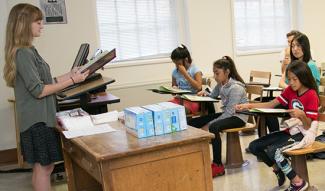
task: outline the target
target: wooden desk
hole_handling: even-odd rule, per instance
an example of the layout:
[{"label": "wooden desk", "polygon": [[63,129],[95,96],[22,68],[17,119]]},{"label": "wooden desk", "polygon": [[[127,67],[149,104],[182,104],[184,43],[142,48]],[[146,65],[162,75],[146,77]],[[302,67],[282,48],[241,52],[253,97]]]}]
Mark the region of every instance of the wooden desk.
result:
[{"label": "wooden desk", "polygon": [[290,115],[287,113],[273,113],[255,112],[245,111],[241,111],[237,113],[247,114],[245,115],[259,116],[260,118],[260,120],[258,124],[258,136],[261,137],[267,135],[266,124],[266,117],[287,117]]},{"label": "wooden desk", "polygon": [[[90,96],[90,101],[85,104],[82,108],[86,111],[91,114],[96,114],[103,113],[107,112],[107,104],[111,104],[120,102],[120,98],[117,97],[111,94],[105,92],[101,92],[101,93],[94,94]],[[68,110],[76,108],[81,107],[81,106],[80,99],[74,99],[70,100],[58,101],[58,110],[61,111]]]},{"label": "wooden desk", "polygon": [[211,158],[210,160],[209,142],[213,135],[205,131],[190,127],[187,130],[165,135],[139,139],[125,132],[124,126],[119,122],[115,122],[110,125],[120,131],[94,135],[71,139],[66,139],[62,135],[62,143],[69,191],[86,191],[90,190],[119,191],[143,191],[147,190],[154,191],[163,191],[167,190],[176,191],[212,191]]},{"label": "wooden desk", "polygon": [[[115,80],[111,78],[106,77],[102,77],[102,78],[82,84],[76,87],[59,93],[57,97],[58,103],[58,110],[60,111],[69,109],[73,109],[77,107],[80,107],[86,111],[91,114],[98,114],[107,112],[107,104],[115,103],[120,102],[119,98],[110,94],[103,92],[95,94],[91,94],[89,93],[99,89],[106,89],[106,85],[115,82]],[[70,98],[74,101],[69,100]],[[75,99],[72,98],[79,98]]]},{"label": "wooden desk", "polygon": [[280,91],[281,92],[285,89],[278,87],[265,87],[264,86],[263,91],[266,91],[269,98],[273,98],[273,92],[276,91]]},{"label": "wooden desk", "polygon": [[105,86],[108,84],[115,82],[115,80],[111,78],[106,77],[102,77],[102,78],[92,81],[88,82],[84,84],[80,84],[80,85],[76,87],[65,91],[60,93],[61,99],[59,100],[64,100],[69,99],[73,97],[79,96],[103,86]]}]

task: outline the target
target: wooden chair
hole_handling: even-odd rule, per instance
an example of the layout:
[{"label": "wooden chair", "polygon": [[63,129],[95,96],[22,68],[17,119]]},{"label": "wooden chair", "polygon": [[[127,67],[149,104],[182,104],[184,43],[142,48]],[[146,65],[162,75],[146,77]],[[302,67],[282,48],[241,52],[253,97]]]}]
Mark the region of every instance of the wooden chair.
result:
[{"label": "wooden chair", "polygon": [[[250,74],[249,83],[253,85],[260,85],[269,86],[271,82],[271,72],[259,71],[251,71]],[[260,80],[262,79],[263,81],[261,82]],[[258,78],[258,80],[255,79]]]},{"label": "wooden chair", "polygon": [[[299,149],[285,152],[287,155],[291,156],[291,164],[296,173],[302,178],[309,183],[309,179],[307,166],[307,162],[306,158],[307,154],[316,153],[325,151],[325,143],[319,142],[320,141],[315,141],[312,145],[306,148]],[[325,108],[325,96],[320,95],[320,101],[321,107]],[[319,121],[325,122],[325,113],[320,113],[319,116]]]},{"label": "wooden chair", "polygon": [[321,77],[320,80],[320,89],[319,87],[320,94],[325,95],[325,77]]},{"label": "wooden chair", "polygon": [[[255,120],[252,116],[251,118],[251,122],[246,123],[246,125],[242,127],[223,130],[224,133],[227,133],[226,150],[226,165],[225,163],[226,168],[236,168],[248,165],[250,163],[246,160],[243,160],[242,152],[241,147],[239,136],[239,132],[242,131],[250,131],[255,130],[257,126]],[[248,85],[247,84],[246,89],[248,96],[248,98],[251,99],[253,94],[258,94],[261,98],[261,96],[263,92],[263,86],[252,85]]]},{"label": "wooden chair", "polygon": [[[265,87],[266,87],[270,86],[271,82],[271,72],[259,71],[254,71],[254,70],[250,72],[250,79],[249,83],[252,85],[261,85]],[[269,94],[267,94],[267,97],[269,97]]]}]

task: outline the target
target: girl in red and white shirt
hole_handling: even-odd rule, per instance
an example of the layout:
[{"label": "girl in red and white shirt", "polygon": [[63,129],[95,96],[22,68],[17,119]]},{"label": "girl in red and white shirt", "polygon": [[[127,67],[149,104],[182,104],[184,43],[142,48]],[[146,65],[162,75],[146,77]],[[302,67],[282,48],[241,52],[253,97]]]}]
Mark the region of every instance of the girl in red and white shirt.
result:
[{"label": "girl in red and white shirt", "polygon": [[285,147],[296,144],[304,138],[305,132],[310,128],[313,121],[317,121],[318,117],[318,110],[319,100],[316,83],[307,64],[302,61],[296,60],[289,64],[286,70],[286,74],[289,81],[289,86],[284,90],[280,96],[269,102],[261,103],[252,103],[236,105],[236,110],[240,111],[241,110],[256,108],[273,108],[280,104],[289,108],[289,113],[292,118],[296,118],[300,123],[302,128],[297,131],[297,128],[274,132],[251,142],[249,146],[250,151],[270,167],[273,167],[273,170],[277,177],[279,186],[283,185],[285,181],[285,175],[290,179],[291,183],[287,190],[294,191],[298,190],[300,191],[308,189],[308,183],[300,177],[296,173],[292,168],[287,158],[282,155],[282,151]]}]

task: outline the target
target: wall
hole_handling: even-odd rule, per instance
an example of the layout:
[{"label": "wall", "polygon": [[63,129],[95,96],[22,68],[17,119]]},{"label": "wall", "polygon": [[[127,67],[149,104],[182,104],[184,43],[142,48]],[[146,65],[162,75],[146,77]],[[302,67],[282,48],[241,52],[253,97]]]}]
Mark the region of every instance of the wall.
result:
[{"label": "wall", "polygon": [[315,53],[318,64],[325,62],[325,49],[324,42],[325,28],[323,19],[325,14],[324,10],[325,8],[325,1],[321,0],[315,0],[311,2],[309,1],[302,1],[303,17],[303,31],[306,33],[309,38],[311,45],[311,46]]},{"label": "wall", "polygon": [[[233,44],[233,30],[231,4],[232,1],[226,0],[205,0],[204,2],[193,0],[186,0],[185,13],[187,14],[188,28],[189,32],[188,37],[194,62],[198,67],[202,69],[205,75],[211,75],[212,62],[224,55],[228,55],[233,56],[238,68],[239,72],[245,80],[248,80],[249,71],[254,69],[259,70],[271,71],[274,74],[278,74],[280,70],[280,65],[278,59],[278,53],[261,54],[242,56],[238,56],[234,53]],[[69,70],[73,62],[80,44],[84,42],[90,43],[91,51],[99,47],[96,23],[95,5],[95,1],[81,0],[83,1],[65,1],[67,8],[68,24],[62,25],[58,24],[54,25],[46,25],[43,32],[42,37],[35,41],[35,45],[43,57],[50,65],[54,76],[61,74]],[[150,93],[147,89],[152,87],[156,87],[160,84],[170,81],[173,65],[168,58],[164,59],[153,60],[149,62],[143,62],[138,65],[132,63],[131,65],[118,67],[114,66],[108,66],[102,74],[116,79],[116,83],[108,86],[108,92],[120,97],[121,103],[110,105],[109,109],[116,109],[120,110],[127,106],[138,105],[142,105],[170,99],[170,97],[165,95],[161,95]],[[325,61],[324,56],[320,54],[325,51],[321,40],[325,31],[324,25],[313,25],[313,20],[319,20],[319,18],[324,18],[325,14],[322,10],[325,4],[322,0],[315,0],[313,1],[303,1],[303,6],[304,30],[309,36],[311,41],[312,47],[317,54],[320,60]],[[0,133],[0,150],[15,148],[15,142],[14,127],[12,109],[6,99],[12,97],[12,90],[6,87],[2,79],[0,81],[0,90],[1,94],[0,105],[1,135]],[[7,15],[11,7],[18,2],[26,2],[38,4],[38,0],[28,0],[24,1],[16,0],[2,0],[0,3],[0,53],[1,59],[0,63],[1,73],[3,66],[3,61],[4,27]],[[275,86],[278,81],[278,77],[272,77],[272,82]]]}]

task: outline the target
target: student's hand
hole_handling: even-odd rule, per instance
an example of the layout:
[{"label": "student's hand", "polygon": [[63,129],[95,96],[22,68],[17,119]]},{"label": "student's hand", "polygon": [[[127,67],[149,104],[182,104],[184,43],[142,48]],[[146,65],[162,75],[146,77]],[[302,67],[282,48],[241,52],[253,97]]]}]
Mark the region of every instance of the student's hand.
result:
[{"label": "student's hand", "polygon": [[198,94],[196,95],[201,96],[207,96],[206,92],[203,90],[196,93]]},{"label": "student's hand", "polygon": [[248,103],[244,104],[241,104],[235,105],[235,109],[236,111],[240,111],[247,110],[251,108],[251,105]]},{"label": "student's hand", "polygon": [[183,75],[187,73],[187,71],[184,65],[178,64],[177,67],[178,71],[182,74],[183,74]]},{"label": "student's hand", "polygon": [[288,110],[289,114],[292,118],[300,118],[304,116],[305,116],[305,115],[304,111],[296,108],[297,109],[290,109]]},{"label": "student's hand", "polygon": [[88,70],[85,72],[81,73],[81,72],[79,69],[76,73],[72,74],[71,78],[73,79],[74,83],[77,83],[82,82],[86,79],[89,74],[89,70]]}]

